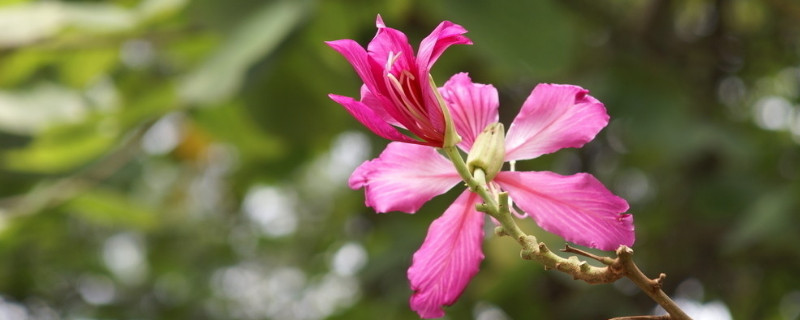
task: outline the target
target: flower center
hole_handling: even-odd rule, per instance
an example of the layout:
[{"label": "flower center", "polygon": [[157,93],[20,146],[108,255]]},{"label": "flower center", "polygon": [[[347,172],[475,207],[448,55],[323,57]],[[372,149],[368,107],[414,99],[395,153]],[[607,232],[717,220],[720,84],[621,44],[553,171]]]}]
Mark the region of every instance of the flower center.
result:
[{"label": "flower center", "polygon": [[432,132],[434,128],[430,120],[424,107],[424,101],[421,101],[422,97],[421,90],[419,86],[418,79],[407,69],[400,70],[398,77],[391,72],[393,65],[402,52],[395,54],[390,52],[386,67],[386,77],[389,82],[389,92],[394,104],[402,107],[397,109],[408,121],[401,122],[411,131],[420,136],[419,138],[427,141],[441,139],[441,137]]}]

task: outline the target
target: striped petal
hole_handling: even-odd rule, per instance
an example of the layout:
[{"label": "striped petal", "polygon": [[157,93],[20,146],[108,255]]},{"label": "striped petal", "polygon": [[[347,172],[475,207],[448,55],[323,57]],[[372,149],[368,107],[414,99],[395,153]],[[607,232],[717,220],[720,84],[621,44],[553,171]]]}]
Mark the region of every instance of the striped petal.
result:
[{"label": "striped petal", "polygon": [[493,180],[507,191],[518,207],[525,211],[544,229],[562,237],[568,241],[582,245],[605,250],[613,250],[622,245],[631,246],[634,242],[633,217],[629,214],[621,214],[630,208],[625,200],[613,194],[590,174],[582,173],[569,176],[564,176],[549,172],[501,172]]},{"label": "striped petal", "polygon": [[468,152],[471,148],[473,143],[476,138],[489,124],[498,122],[499,117],[498,110],[499,102],[497,90],[491,85],[473,83],[467,73],[458,73],[451,77],[440,90],[442,96],[448,104],[456,129],[462,140],[459,145],[462,149]]},{"label": "striped petal", "polygon": [[541,155],[554,152],[562,148],[577,148],[594,139],[598,132],[607,125],[609,117],[603,104],[588,94],[588,91],[580,87],[571,85],[539,84],[534,89],[523,105],[518,115],[510,126],[506,136],[506,161],[536,158]]},{"label": "striped petal", "polygon": [[396,128],[392,126],[386,121],[387,115],[378,114],[375,110],[364,103],[349,97],[329,94],[329,98],[342,105],[355,118],[370,130],[379,136],[394,141],[399,141],[418,144],[423,142],[415,140],[401,133]]},{"label": "striped petal", "polygon": [[349,180],[349,185],[352,189],[365,188],[366,205],[373,208],[380,213],[395,211],[414,213],[426,202],[432,198],[449,190],[461,180],[452,163],[439,154],[434,148],[414,144],[391,142],[378,158],[365,162],[354,171]]},{"label": "striped petal", "polygon": [[432,223],[421,247],[413,256],[412,266],[408,270],[408,275],[413,293],[410,299],[411,309],[415,311],[423,318],[436,318],[444,316],[443,307],[454,303],[464,290],[471,279],[479,270],[479,266],[484,257],[481,248],[483,237],[483,214],[475,210],[475,205],[480,203],[480,197],[466,189],[453,204],[447,209],[443,215]]}]

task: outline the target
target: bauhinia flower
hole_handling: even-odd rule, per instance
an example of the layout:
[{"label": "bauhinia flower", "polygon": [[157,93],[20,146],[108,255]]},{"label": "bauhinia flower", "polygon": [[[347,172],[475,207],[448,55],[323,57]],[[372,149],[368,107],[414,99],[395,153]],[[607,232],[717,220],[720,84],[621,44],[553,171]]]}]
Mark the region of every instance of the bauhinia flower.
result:
[{"label": "bauhinia flower", "polygon": [[[355,118],[376,134],[390,140],[438,147],[442,147],[445,142],[448,115],[446,107],[441,104],[431,78],[430,71],[434,63],[449,46],[456,44],[471,44],[470,40],[463,35],[467,31],[462,27],[447,21],[442,22],[421,42],[416,57],[405,34],[398,30],[386,27],[379,15],[376,22],[378,32],[365,49],[353,40],[347,39],[326,42],[328,45],[340,53],[348,60],[364,83],[361,88],[361,100],[356,100],[352,98],[333,94],[329,95],[331,99],[345,107]],[[398,128],[408,131],[412,136],[404,134]]]},{"label": "bauhinia flower", "polygon": [[[609,117],[603,104],[579,87],[570,85],[540,84],[535,87],[512,123],[504,139],[495,132],[488,138],[479,138],[481,131],[502,130],[502,125],[491,125],[498,121],[498,97],[494,86],[472,83],[467,74],[461,73],[452,77],[440,90],[450,109],[458,134],[464,138],[458,146],[463,150],[484,149],[472,165],[494,168],[487,176],[488,186],[495,193],[506,191],[515,205],[531,217],[544,229],[574,243],[604,250],[612,250],[621,245],[631,246],[634,241],[633,217],[625,213],[629,207],[625,200],[613,194],[590,174],[582,173],[566,176],[546,171],[517,172],[501,170],[491,162],[530,159],[565,148],[577,148],[592,140],[608,123]],[[475,209],[483,200],[467,188],[439,218],[432,222],[422,246],[414,255],[408,274],[413,294],[410,300],[411,308],[425,319],[444,316],[443,306],[453,304],[478,270],[483,257],[482,249],[484,214]],[[349,186],[354,189],[365,188],[366,205],[381,213],[392,211],[415,212],[428,200],[449,190],[462,180],[452,163],[433,148],[416,144],[391,142],[378,158],[363,163],[350,175]],[[472,145],[484,144],[483,140],[504,143],[501,156],[490,148]]]}]

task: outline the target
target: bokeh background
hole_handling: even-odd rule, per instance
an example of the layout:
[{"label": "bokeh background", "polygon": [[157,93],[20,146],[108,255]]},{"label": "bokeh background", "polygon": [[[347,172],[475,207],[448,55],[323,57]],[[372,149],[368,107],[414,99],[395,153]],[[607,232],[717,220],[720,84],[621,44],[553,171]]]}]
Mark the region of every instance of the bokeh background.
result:
[{"label": "bokeh background", "polygon": [[[760,319],[791,320],[800,318],[800,63],[800,3],[790,0],[501,0],[495,1],[239,0],[0,1],[0,319],[414,319],[405,272],[429,225],[459,192],[436,197],[417,214],[377,214],[363,205],[363,193],[346,188],[346,178],[359,163],[377,155],[387,142],[370,134],[326,94],[358,95],[359,81],[348,63],[322,41],[349,38],[365,44],[375,35],[375,15],[380,13],[388,25],[405,31],[414,46],[444,19],[465,26],[475,45],[452,47],[432,70],[439,85],[456,72],[468,71],[475,82],[495,84],[501,95],[501,118],[507,126],[535,84],[545,82],[580,84],[605,103],[613,120],[597,139],[580,150],[568,149],[517,165],[523,170],[549,170],[563,173],[590,172],[630,202],[637,229],[636,260],[647,275],[668,274],[664,289],[699,319]],[[487,235],[481,271],[448,313],[449,319],[592,319],[654,313],[654,303],[627,281],[591,286],[518,258],[519,247],[509,239]],[[522,227],[557,249],[565,242],[527,222]]]}]

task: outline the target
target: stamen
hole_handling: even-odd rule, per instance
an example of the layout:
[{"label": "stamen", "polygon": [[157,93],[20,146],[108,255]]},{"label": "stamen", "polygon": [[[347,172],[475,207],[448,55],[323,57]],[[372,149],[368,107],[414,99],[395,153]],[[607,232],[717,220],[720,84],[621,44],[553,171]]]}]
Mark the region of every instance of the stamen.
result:
[{"label": "stamen", "polygon": [[418,121],[414,121],[415,124],[419,122],[418,120],[427,120],[419,114],[416,108],[412,104],[398,79],[394,75],[390,73],[386,76],[390,81],[391,85],[394,90],[389,90],[395,102],[399,102],[406,107],[402,108],[406,116],[409,116]]},{"label": "stamen", "polygon": [[402,53],[402,51],[395,54],[395,53],[390,51],[389,54],[386,65],[385,70],[386,68],[387,72],[391,69],[393,65],[400,56]]}]

